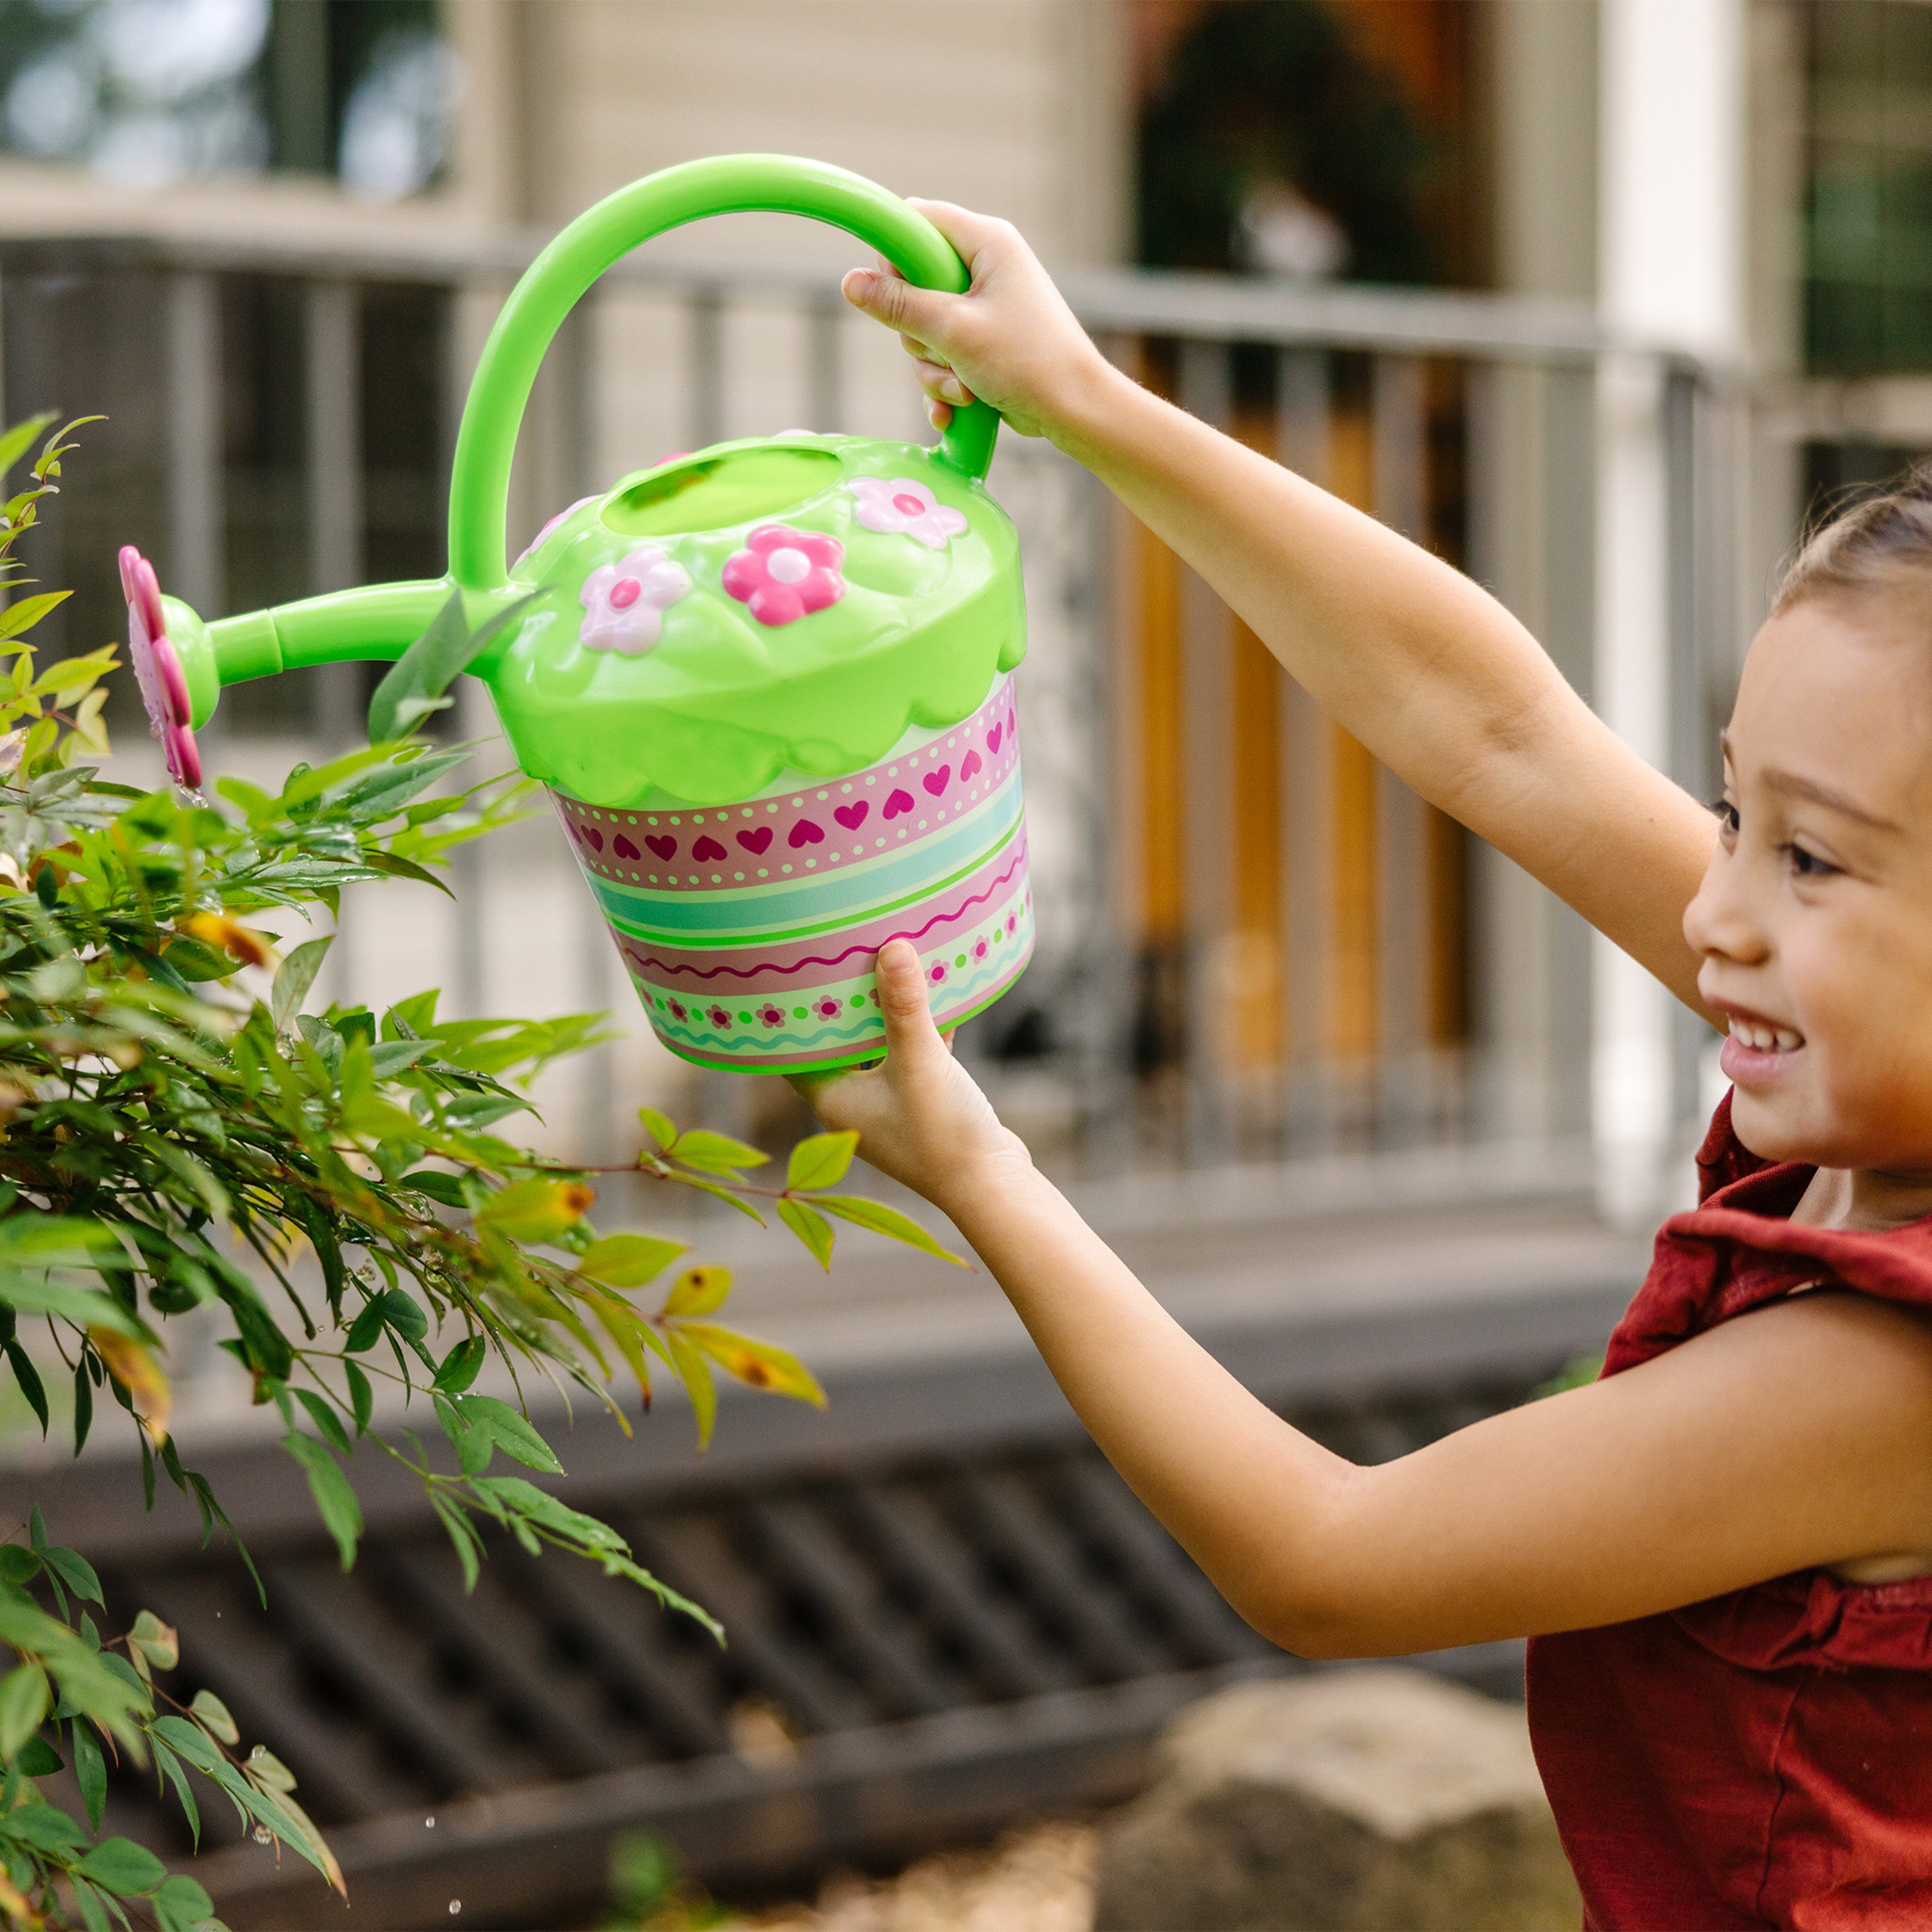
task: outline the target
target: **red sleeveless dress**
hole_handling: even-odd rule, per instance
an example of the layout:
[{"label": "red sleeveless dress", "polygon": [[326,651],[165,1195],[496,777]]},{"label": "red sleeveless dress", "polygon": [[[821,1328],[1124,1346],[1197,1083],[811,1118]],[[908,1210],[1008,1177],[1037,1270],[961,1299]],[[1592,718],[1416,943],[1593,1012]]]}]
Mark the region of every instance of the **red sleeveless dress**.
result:
[{"label": "red sleeveless dress", "polygon": [[[1717,1928],[1791,1928],[1799,1932],[1932,1926],[1932,1576],[1879,1586],[1849,1586],[1812,1569],[1645,1619],[1533,1640],[1528,1648],[1528,1704],[1536,1757],[1585,1900],[1585,1932],[1714,1932]],[[1666,1222],[1649,1275],[1613,1335],[1604,1372],[1612,1375],[1796,1288],[1823,1280],[1895,1300],[1932,1307],[1932,1218],[1880,1234],[1793,1226],[1788,1219],[1814,1170],[1759,1161],[1732,1133],[1727,1096],[1699,1156],[1701,1206]]]}]

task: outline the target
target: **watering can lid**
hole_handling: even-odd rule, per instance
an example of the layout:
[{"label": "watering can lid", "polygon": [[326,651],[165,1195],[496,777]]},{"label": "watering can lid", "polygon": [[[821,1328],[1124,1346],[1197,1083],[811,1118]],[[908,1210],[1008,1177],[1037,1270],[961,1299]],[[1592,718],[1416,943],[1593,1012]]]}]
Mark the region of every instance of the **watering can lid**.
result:
[{"label": "watering can lid", "polygon": [[590,804],[621,807],[668,800],[705,805],[746,797],[791,772],[814,778],[848,773],[885,756],[910,728],[949,725],[968,715],[1024,652],[1024,613],[1016,532],[986,490],[920,446],[798,431],[678,454],[553,518],[512,568],[512,580],[542,591],[502,644],[479,664],[523,770]]}]

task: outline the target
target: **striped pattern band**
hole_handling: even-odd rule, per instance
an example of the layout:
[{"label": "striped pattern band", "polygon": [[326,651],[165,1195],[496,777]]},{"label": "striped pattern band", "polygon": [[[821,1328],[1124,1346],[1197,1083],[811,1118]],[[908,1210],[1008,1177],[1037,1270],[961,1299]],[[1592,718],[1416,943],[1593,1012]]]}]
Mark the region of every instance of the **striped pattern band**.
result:
[{"label": "striped pattern band", "polygon": [[1012,675],[1005,675],[973,715],[955,726],[909,729],[886,758],[861,771],[829,780],[786,774],[788,782],[742,802],[696,808],[668,798],[620,812],[590,806],[552,788],[551,796],[659,1039],[676,1054],[702,1065],[779,1073],[825,1070],[877,1057],[884,1035],[872,975],[878,947],[899,936],[919,947],[936,1019],[950,1026],[992,1003],[1016,979],[1032,950],[1033,928]]}]

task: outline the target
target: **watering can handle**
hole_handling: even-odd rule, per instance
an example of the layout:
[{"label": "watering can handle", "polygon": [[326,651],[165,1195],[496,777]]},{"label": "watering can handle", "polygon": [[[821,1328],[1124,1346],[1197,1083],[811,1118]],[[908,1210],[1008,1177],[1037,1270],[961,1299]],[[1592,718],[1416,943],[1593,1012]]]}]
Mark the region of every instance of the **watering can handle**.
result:
[{"label": "watering can handle", "polygon": [[[897,197],[863,177],[829,165],[784,156],[752,154],[711,158],[666,169],[608,196],[562,230],[533,262],[508,297],[484,348],[463,415],[454,457],[449,530],[450,576],[469,590],[491,591],[507,581],[505,536],[509,475],[520,424],[542,358],[566,316],[606,268],[646,239],[698,218],[748,210],[795,213],[842,227],[871,244],[919,286],[962,292],[968,274],[958,254],[932,224]],[[938,448],[939,458],[970,478],[982,477],[990,460],[1000,420],[989,405],[980,402],[956,411]]]}]

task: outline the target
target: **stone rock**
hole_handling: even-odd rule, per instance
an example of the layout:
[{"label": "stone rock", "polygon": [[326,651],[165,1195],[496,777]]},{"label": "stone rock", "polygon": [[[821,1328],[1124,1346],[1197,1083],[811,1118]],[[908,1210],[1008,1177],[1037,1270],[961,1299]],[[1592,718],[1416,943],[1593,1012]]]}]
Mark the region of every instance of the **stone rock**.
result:
[{"label": "stone rock", "polygon": [[1237,1687],[1203,1700],[1172,1721],[1158,1747],[1156,1782],[1102,1826],[1097,1877],[1094,1932],[1575,1932],[1582,1908],[1535,1767],[1522,1711],[1412,1669],[1373,1666]]}]

